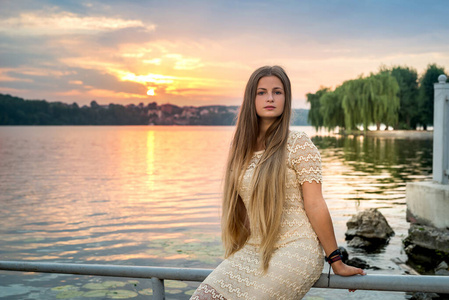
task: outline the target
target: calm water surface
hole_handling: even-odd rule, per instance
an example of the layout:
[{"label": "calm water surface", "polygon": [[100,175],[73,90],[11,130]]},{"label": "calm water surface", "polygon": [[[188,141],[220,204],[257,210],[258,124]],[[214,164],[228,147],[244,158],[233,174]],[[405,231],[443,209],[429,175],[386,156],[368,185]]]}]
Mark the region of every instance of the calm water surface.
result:
[{"label": "calm water surface", "polygon": [[[233,127],[145,127],[141,126],[105,127],[0,127],[0,260],[21,260],[51,262],[214,268],[222,259],[222,249],[220,245],[220,194],[224,167]],[[345,246],[344,234],[347,220],[359,211],[375,207],[383,213],[396,233],[387,246],[376,253],[367,254],[360,250],[349,248],[350,255],[360,257],[382,270],[368,273],[403,274],[401,270],[390,259],[396,257],[406,260],[401,244],[409,226],[405,219],[405,182],[431,179],[432,140],[420,140],[340,137],[318,134],[310,127],[293,127],[292,129],[306,131],[320,150],[323,162],[324,183],[323,190],[334,222],[338,243]],[[93,297],[107,299],[121,296],[134,299],[150,299],[151,282],[147,280],[135,280],[69,275],[0,272],[0,297],[7,299],[86,299]],[[408,297],[403,293],[383,293],[358,291],[354,294],[343,291],[312,289],[306,299],[354,299],[365,298],[403,299]],[[167,282],[167,299],[187,299],[198,283]]]}]

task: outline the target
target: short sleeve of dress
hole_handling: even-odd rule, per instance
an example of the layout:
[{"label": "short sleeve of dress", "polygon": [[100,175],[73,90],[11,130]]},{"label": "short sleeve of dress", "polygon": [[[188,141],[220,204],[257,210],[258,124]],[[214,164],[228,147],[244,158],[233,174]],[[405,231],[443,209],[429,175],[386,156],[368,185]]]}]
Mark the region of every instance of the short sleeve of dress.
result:
[{"label": "short sleeve of dress", "polygon": [[304,132],[293,132],[287,146],[289,163],[295,172],[298,181],[301,185],[306,181],[310,183],[314,181],[318,183],[322,183],[321,157],[317,148],[310,139]]}]

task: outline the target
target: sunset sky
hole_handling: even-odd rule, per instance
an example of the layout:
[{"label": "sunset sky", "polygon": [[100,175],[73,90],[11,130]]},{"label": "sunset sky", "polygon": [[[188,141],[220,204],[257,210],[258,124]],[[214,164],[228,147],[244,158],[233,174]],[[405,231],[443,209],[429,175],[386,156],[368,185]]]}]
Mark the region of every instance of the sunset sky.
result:
[{"label": "sunset sky", "polygon": [[294,108],[307,108],[305,94],[316,91],[321,86],[334,87],[346,80],[378,71],[380,66],[403,65],[413,67],[421,74],[429,63],[436,63],[449,71],[449,2],[445,0],[420,1],[410,0],[367,1],[363,0],[295,1],[113,1],[42,1],[0,0],[0,92],[28,99],[43,99],[85,105],[95,99],[99,103],[133,104],[155,102],[159,104],[170,103],[178,105],[239,105],[246,82],[253,70],[259,66],[277,64],[285,67],[292,81]]}]

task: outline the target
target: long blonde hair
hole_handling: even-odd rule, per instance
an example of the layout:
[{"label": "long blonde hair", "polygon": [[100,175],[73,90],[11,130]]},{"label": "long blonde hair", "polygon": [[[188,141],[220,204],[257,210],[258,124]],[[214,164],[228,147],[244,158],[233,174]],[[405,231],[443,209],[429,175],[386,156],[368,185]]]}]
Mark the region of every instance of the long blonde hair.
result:
[{"label": "long blonde hair", "polygon": [[[288,136],[291,111],[291,86],[290,81],[284,70],[278,66],[265,66],[256,70],[251,76],[246,86],[243,102],[238,116],[236,128],[229,154],[226,170],[222,208],[222,237],[226,258],[242,248],[249,238],[250,232],[246,225],[248,224],[247,215],[252,222],[251,228],[258,230],[262,238],[259,252],[264,272],[268,269],[269,264],[280,229],[283,203],[285,199],[286,147]],[[258,82],[261,78],[268,76],[277,76],[283,84],[285,98],[284,111],[271,125],[266,132],[264,139],[265,149],[258,164],[255,169],[251,184],[252,192],[249,206],[247,211],[238,193],[238,189],[242,178],[257,146],[257,139],[259,132],[259,118],[256,113],[255,100]]]}]

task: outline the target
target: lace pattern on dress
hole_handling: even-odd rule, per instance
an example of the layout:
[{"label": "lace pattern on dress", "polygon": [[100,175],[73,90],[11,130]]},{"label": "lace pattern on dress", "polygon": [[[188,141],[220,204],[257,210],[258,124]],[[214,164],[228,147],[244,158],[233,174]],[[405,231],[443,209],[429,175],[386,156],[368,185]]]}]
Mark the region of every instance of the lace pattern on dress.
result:
[{"label": "lace pattern on dress", "polygon": [[288,162],[291,168],[293,168],[296,174],[298,182],[302,185],[306,181],[310,183],[314,181],[318,183],[322,183],[321,162],[321,157],[319,151],[307,135],[303,132],[294,132],[292,138],[292,142],[287,144],[288,158]]},{"label": "lace pattern on dress", "polygon": [[225,300],[227,299],[217,292],[214,288],[207,284],[202,283],[195,292],[190,299],[191,300],[212,300],[216,299],[221,300]]}]

